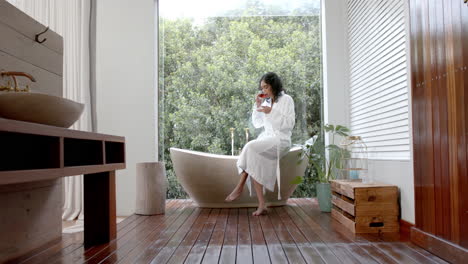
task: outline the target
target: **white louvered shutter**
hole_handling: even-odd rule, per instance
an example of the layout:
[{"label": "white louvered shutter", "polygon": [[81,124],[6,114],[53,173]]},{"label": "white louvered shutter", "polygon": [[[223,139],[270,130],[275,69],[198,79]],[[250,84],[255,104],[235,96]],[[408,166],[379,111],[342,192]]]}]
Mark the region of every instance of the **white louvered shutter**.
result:
[{"label": "white louvered shutter", "polygon": [[404,0],[389,0],[385,1],[367,0],[348,0],[348,42],[350,65],[349,73],[350,79],[350,127],[353,135],[358,135],[362,137],[368,148],[368,157],[372,159],[399,159],[404,160],[410,158],[409,105],[407,74],[406,39],[405,32],[405,9]]}]

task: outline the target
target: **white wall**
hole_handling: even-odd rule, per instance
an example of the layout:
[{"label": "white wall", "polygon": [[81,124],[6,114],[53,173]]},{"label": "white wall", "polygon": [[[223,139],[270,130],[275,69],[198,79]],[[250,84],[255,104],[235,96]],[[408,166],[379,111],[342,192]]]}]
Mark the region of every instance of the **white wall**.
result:
[{"label": "white wall", "polygon": [[156,121],[155,108],[156,96],[154,82],[155,75],[154,50],[155,29],[154,22],[155,7],[154,0],[98,0],[96,11],[96,94],[97,126],[98,132],[126,137],[126,155],[127,169],[117,172],[117,215],[129,215],[135,212],[135,166],[136,162],[155,161],[157,156],[156,139]]},{"label": "white wall", "polygon": [[348,80],[348,58],[347,51],[346,22],[347,18],[346,11],[346,6],[344,0],[322,0],[322,31],[323,53],[323,70],[324,92],[324,124],[344,125],[349,127]]},{"label": "white wall", "polygon": [[370,160],[368,165],[369,167],[369,174],[373,175],[375,181],[381,182],[398,186],[400,191],[401,218],[406,221],[413,224],[415,223],[415,204],[414,189],[413,168],[411,160]]},{"label": "white wall", "polygon": [[[341,124],[349,126],[349,103],[348,99],[349,95],[349,65],[347,29],[347,0],[322,0],[322,14],[323,48],[324,59],[323,64],[324,76],[324,123]],[[415,223],[414,188],[413,168],[412,159],[408,160],[369,160],[369,173],[373,175],[375,180],[380,182],[397,185],[400,190],[401,219],[411,223]],[[410,135],[412,133],[410,123]],[[410,82],[407,87],[411,87]]]}]

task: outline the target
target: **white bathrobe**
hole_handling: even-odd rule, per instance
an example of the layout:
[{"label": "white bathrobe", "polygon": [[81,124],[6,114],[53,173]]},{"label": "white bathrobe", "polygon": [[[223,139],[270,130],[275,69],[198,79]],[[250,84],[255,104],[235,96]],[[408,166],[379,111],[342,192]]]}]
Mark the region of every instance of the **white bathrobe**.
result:
[{"label": "white bathrobe", "polygon": [[244,147],[237,162],[239,174],[245,171],[248,173],[247,186],[252,197],[252,187],[250,177],[264,186],[264,190],[274,191],[275,182],[278,180],[278,199],[281,199],[280,192],[280,171],[279,164],[281,157],[285,155],[289,150],[291,146],[291,138],[292,130],[295,124],[295,117],[294,102],[292,97],[282,92],[273,106],[271,112],[267,114],[257,111],[255,102],[252,114],[252,122],[255,128],[259,128],[263,127],[264,131],[258,136],[258,138],[247,143]]}]

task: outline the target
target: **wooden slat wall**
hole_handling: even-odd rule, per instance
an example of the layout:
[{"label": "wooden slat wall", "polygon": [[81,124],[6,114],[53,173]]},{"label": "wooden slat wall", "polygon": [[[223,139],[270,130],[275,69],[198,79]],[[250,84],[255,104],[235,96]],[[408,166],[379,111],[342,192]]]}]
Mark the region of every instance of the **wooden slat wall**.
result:
[{"label": "wooden slat wall", "polygon": [[[461,245],[468,249],[468,227],[467,223],[468,215],[468,201],[466,193],[468,189],[468,167],[468,127],[468,105],[465,100],[460,104],[465,107],[460,110],[463,111],[464,109],[464,123],[465,127],[464,131],[465,133],[460,135],[463,139],[465,146],[464,159],[460,159],[458,164],[462,167],[462,172],[460,180],[459,188],[459,192],[464,198],[460,200],[460,211],[465,213],[460,216],[460,223],[465,223],[460,226],[461,241]],[[468,95],[468,52],[467,48],[468,44],[468,4],[462,4],[460,0],[459,3],[462,7],[460,8],[461,12],[461,25],[460,23],[462,40],[459,44],[463,47],[465,47],[463,54],[463,66],[464,64],[463,73],[463,86],[464,96]],[[460,100],[465,99],[465,96],[458,99]]]},{"label": "wooden slat wall", "polygon": [[414,159],[416,225],[417,229],[468,249],[468,199],[466,193],[468,189],[467,159],[468,103],[465,96],[468,92],[468,29],[468,5],[461,0],[410,0],[409,4],[410,8],[412,103]]},{"label": "wooden slat wall", "polygon": [[[26,14],[19,9],[15,8],[8,2],[4,0],[0,0],[0,22],[6,25],[19,32],[30,39],[34,40],[34,36],[39,32],[42,32],[46,27],[34,19],[18,19],[23,18]],[[41,44],[49,49],[61,54],[63,53],[63,44],[62,37],[54,31],[50,30],[42,35],[42,37],[47,38],[47,41]]]}]

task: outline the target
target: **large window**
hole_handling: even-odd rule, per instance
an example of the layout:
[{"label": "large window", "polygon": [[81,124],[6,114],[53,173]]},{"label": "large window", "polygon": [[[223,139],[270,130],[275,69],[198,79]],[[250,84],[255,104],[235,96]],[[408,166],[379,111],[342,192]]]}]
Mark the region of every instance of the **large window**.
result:
[{"label": "large window", "polygon": [[166,162],[169,181],[169,198],[183,197],[184,193],[176,182],[169,155],[169,147],[175,147],[213,153],[231,155],[230,127],[235,129],[235,145],[234,150],[237,154],[246,142],[246,127],[251,139],[255,138],[259,132],[252,127],[250,117],[259,78],[268,71],[276,72],[282,77],[286,91],[295,99],[296,115],[296,124],[293,134],[293,143],[302,143],[320,128],[321,112],[321,63],[320,0],[300,1],[283,0],[265,1],[219,1],[159,0],[159,45],[160,49],[159,74],[159,133],[160,159]]}]

